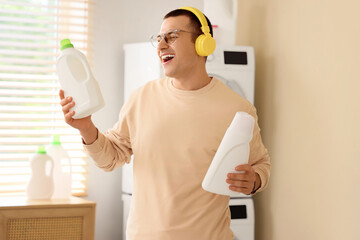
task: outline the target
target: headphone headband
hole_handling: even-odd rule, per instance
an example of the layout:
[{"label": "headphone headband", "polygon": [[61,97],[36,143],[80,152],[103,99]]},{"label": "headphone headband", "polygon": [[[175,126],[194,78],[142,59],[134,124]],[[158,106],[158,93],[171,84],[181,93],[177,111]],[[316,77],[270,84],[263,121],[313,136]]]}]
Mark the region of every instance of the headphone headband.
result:
[{"label": "headphone headband", "polygon": [[202,32],[205,34],[210,34],[210,29],[207,23],[207,21],[203,13],[199,10],[193,7],[183,7],[179,9],[182,9],[187,10],[193,13],[199,20],[202,26],[201,27]]}]

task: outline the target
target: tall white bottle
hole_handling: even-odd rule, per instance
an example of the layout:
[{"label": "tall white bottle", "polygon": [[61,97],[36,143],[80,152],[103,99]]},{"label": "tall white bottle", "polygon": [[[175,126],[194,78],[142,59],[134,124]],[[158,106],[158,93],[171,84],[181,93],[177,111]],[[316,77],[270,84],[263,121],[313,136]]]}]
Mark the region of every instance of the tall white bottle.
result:
[{"label": "tall white bottle", "polygon": [[72,186],[72,170],[70,157],[61,144],[59,135],[53,135],[53,141],[46,149],[48,154],[54,161],[54,175],[53,173],[54,181],[54,192],[52,196],[53,199],[66,199],[71,197],[72,193],[71,194]]},{"label": "tall white bottle", "polygon": [[202,184],[203,189],[216,194],[228,195],[231,197],[238,197],[245,196],[244,194],[229,190],[229,185],[226,181],[228,173],[236,173],[235,167],[241,164],[247,164],[248,162],[250,150],[249,143],[251,141],[255,122],[253,117],[247,113],[243,112],[237,112],[232,122],[226,132],[212,161]]},{"label": "tall white bottle", "polygon": [[39,146],[37,153],[31,157],[30,162],[31,172],[31,176],[26,189],[26,192],[28,199],[50,199],[52,196],[54,190],[53,173],[54,162],[50,156],[46,154],[45,147],[43,146]]},{"label": "tall white bottle", "polygon": [[75,103],[75,105],[71,110],[75,111],[74,119],[84,118],[92,114],[100,109],[104,106],[104,100],[97,82],[92,73],[85,55],[78,50],[74,48],[69,39],[64,39],[60,42],[62,52],[58,58],[56,67],[61,87],[64,91],[65,96],[72,96]]}]

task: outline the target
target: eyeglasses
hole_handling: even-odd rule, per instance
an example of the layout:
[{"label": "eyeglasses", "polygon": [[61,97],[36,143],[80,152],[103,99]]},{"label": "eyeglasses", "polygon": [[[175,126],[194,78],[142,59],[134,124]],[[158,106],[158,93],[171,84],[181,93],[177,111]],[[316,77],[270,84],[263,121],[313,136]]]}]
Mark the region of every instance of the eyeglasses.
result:
[{"label": "eyeglasses", "polygon": [[175,41],[178,37],[178,32],[181,32],[195,34],[200,35],[200,34],[183,30],[177,29],[171,29],[161,34],[155,34],[150,37],[150,40],[152,44],[156,49],[158,45],[163,39],[164,39],[167,44],[171,44],[175,42]]}]

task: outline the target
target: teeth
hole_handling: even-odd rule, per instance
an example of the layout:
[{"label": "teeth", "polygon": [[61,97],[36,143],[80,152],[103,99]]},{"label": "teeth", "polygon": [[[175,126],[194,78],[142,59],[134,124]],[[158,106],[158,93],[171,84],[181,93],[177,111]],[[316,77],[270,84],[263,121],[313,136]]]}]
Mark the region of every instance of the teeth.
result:
[{"label": "teeth", "polygon": [[167,58],[174,57],[175,57],[175,55],[169,54],[168,55],[164,55],[161,57],[163,61],[164,60]]}]

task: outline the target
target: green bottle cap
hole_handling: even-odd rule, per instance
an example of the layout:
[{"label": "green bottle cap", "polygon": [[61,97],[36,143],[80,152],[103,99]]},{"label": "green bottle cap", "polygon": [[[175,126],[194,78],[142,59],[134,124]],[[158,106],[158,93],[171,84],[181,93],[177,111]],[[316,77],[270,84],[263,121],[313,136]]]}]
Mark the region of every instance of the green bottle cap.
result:
[{"label": "green bottle cap", "polygon": [[60,139],[60,135],[56,134],[52,136],[54,137],[53,138],[52,145],[61,145]]},{"label": "green bottle cap", "polygon": [[70,39],[64,39],[60,41],[61,49],[62,50],[69,48],[74,48],[73,44],[71,43]]},{"label": "green bottle cap", "polygon": [[39,146],[37,152],[37,154],[46,154],[45,146]]}]

